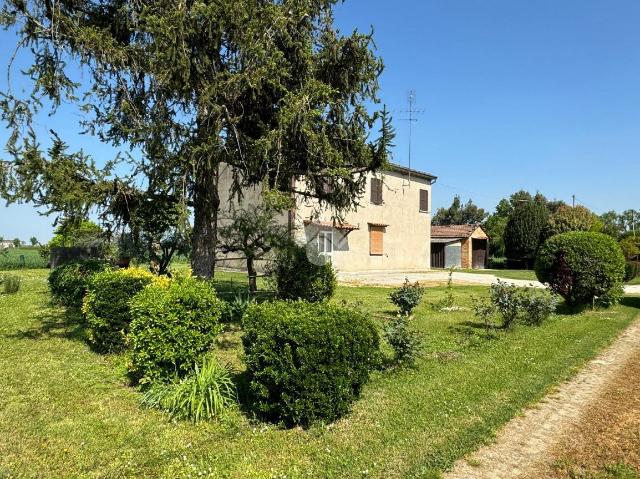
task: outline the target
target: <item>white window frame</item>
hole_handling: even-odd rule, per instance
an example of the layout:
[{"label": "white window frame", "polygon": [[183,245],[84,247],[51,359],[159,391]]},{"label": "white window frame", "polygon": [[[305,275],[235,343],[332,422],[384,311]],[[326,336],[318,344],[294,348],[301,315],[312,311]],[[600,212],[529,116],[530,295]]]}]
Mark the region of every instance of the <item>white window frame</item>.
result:
[{"label": "white window frame", "polygon": [[333,231],[319,231],[317,238],[317,244],[319,256],[323,257],[325,260],[332,261],[333,249]]}]

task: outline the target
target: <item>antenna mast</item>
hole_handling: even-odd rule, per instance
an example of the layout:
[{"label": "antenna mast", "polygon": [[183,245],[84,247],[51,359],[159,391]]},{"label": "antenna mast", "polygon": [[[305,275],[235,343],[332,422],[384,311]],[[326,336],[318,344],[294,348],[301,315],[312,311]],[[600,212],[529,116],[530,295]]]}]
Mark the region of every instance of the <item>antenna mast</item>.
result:
[{"label": "antenna mast", "polygon": [[415,90],[411,89],[407,94],[409,106],[408,110],[402,112],[408,114],[408,118],[402,118],[400,119],[409,122],[408,152],[408,165],[409,171],[408,175],[409,179],[409,187],[411,184],[411,175],[412,155],[411,157],[412,149],[412,133],[413,123],[418,121],[416,116],[425,112],[425,109],[416,109],[415,106],[416,98],[416,94]]}]

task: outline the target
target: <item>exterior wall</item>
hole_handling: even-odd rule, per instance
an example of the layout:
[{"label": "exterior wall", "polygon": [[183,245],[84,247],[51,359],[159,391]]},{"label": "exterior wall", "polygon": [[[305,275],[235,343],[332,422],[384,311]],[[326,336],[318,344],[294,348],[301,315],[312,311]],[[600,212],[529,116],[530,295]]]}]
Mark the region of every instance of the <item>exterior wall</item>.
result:
[{"label": "exterior wall", "polygon": [[[331,210],[320,210],[316,201],[301,197],[296,200],[296,208],[293,214],[294,233],[298,242],[305,244],[311,249],[318,250],[318,239],[321,231],[333,233],[333,251],[330,258],[336,270],[343,271],[390,270],[426,270],[430,268],[431,192],[430,180],[412,176],[410,181],[405,173],[390,171],[368,176],[364,193],[356,210],[349,212],[342,222],[348,224],[357,225],[359,229],[351,231],[313,224],[319,222],[333,223]],[[230,200],[227,194],[231,181],[230,171],[223,166],[220,177],[221,206],[220,211],[220,225],[230,218],[232,210],[261,202],[262,187],[249,188],[243,191],[243,200]],[[385,228],[382,255],[370,255],[369,242],[369,223],[389,225]],[[373,176],[383,179],[383,205],[371,204],[371,180]],[[246,266],[243,260],[238,260],[239,254],[230,254],[227,259],[217,262],[218,266],[243,270]],[[427,212],[420,212],[420,188],[429,191],[429,207]],[[285,212],[280,219],[281,224],[289,224],[289,214]],[[305,220],[312,220],[311,224],[305,225]],[[259,262],[258,269],[262,269]]]},{"label": "exterior wall", "polygon": [[[357,225],[359,229],[348,232],[332,228],[322,228],[312,224],[304,226],[303,219],[311,219],[328,222],[332,221],[332,211],[317,211],[317,204],[312,201],[302,200],[298,202],[295,219],[297,236],[300,241],[313,242],[320,230],[333,230],[334,246],[332,256],[332,261],[337,270],[345,271],[388,270],[425,270],[430,268],[431,185],[429,180],[413,177],[409,180],[407,174],[390,171],[375,176],[383,179],[383,205],[375,205],[370,202],[371,174],[367,179],[364,195],[357,210],[348,213],[344,219],[344,223]],[[370,223],[386,225],[383,241],[384,249],[383,255],[369,255],[369,231]],[[429,207],[427,212],[420,212],[420,189],[426,189],[429,193]]]},{"label": "exterior wall", "polygon": [[450,268],[452,267],[457,268],[461,267],[462,242],[453,242],[445,245],[445,268]]},{"label": "exterior wall", "polygon": [[471,269],[473,266],[473,260],[472,239],[488,239],[488,237],[482,228],[478,227],[472,234],[470,237],[462,240],[461,268],[466,269]]}]

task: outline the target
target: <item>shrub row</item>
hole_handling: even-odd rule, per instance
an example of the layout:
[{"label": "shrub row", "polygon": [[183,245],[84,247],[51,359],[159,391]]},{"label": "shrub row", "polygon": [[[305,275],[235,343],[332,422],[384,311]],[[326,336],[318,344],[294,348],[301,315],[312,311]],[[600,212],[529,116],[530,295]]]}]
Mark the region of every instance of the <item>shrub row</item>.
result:
[{"label": "shrub row", "polygon": [[92,277],[95,273],[106,270],[109,266],[106,262],[99,260],[82,260],[84,261],[73,262],[62,265],[53,269],[49,275],[48,280],[51,292],[54,299],[64,306],[72,308],[80,308]]}]

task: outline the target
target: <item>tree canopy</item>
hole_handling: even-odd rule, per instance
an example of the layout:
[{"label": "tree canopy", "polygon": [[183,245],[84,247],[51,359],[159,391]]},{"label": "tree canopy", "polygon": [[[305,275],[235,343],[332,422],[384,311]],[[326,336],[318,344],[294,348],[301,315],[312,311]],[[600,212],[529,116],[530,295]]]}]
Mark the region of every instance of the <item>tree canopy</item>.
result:
[{"label": "tree canopy", "polygon": [[487,216],[487,214],[484,209],[480,208],[469,199],[467,203],[463,205],[459,196],[455,196],[451,205],[449,208],[439,208],[433,218],[432,223],[435,225],[471,224],[479,224],[483,222]]},{"label": "tree canopy", "polygon": [[[175,196],[193,211],[192,266],[195,275],[212,276],[215,261],[220,193],[220,164],[230,165],[232,174],[231,193],[241,195],[243,187],[266,181],[271,188],[292,192],[293,177],[303,181],[305,187],[295,193],[313,197],[342,213],[356,205],[363,191],[367,173],[385,166],[394,134],[386,110],[367,108],[378,103],[377,91],[383,61],[374,54],[372,34],[356,32],[344,36],[334,28],[332,9],[338,0],[233,0],[176,2],[172,0],[136,1],[121,0],[57,2],[5,0],[0,20],[3,26],[18,31],[18,45],[32,50],[34,63],[25,71],[34,89],[25,99],[7,90],[0,104],[5,122],[13,131],[7,148],[14,159],[3,166],[2,196],[14,201],[35,199],[65,213],[87,210],[86,198],[111,200],[120,183],[144,185],[150,198],[158,194]],[[42,159],[54,155],[42,152],[31,127],[34,115],[46,99],[54,110],[64,101],[77,103],[85,114],[80,124],[84,130],[113,145],[143,152],[140,159],[131,158],[133,170],[132,178],[113,180],[111,168],[96,169],[88,157],[78,154],[64,157],[81,174],[66,178],[74,183],[67,190],[80,192],[70,197],[50,185],[44,189],[50,193],[38,199],[31,177],[48,185],[63,184],[62,178],[49,179]],[[85,76],[81,83],[75,76],[78,65]],[[90,194],[96,188],[101,195]]]}]

